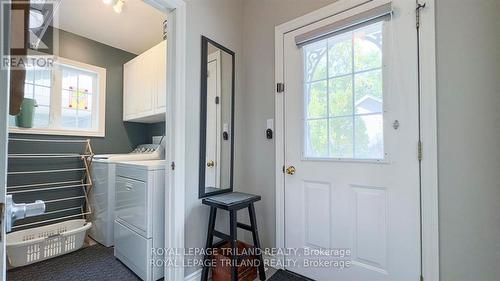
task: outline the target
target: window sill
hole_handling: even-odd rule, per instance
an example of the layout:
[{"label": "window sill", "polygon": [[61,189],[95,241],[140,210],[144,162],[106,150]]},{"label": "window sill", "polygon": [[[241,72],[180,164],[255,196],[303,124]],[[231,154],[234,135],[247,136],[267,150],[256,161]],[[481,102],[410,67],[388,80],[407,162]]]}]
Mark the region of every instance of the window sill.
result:
[{"label": "window sill", "polygon": [[68,130],[37,128],[27,128],[9,127],[9,133],[18,134],[22,134],[45,135],[68,136],[74,136],[95,137],[105,137],[104,131],[86,131],[72,130]]}]

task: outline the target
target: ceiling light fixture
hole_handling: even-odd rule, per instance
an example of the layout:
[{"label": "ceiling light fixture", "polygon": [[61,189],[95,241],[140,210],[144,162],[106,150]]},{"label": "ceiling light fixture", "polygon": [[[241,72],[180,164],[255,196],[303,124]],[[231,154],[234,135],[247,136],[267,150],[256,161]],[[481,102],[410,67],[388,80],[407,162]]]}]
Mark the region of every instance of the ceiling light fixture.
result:
[{"label": "ceiling light fixture", "polygon": [[114,0],[103,0],[103,3],[107,5],[109,5],[113,4]]},{"label": "ceiling light fixture", "polygon": [[122,12],[124,4],[125,4],[125,1],[123,0],[117,0],[116,4],[113,7],[114,11],[119,14],[120,13]]}]

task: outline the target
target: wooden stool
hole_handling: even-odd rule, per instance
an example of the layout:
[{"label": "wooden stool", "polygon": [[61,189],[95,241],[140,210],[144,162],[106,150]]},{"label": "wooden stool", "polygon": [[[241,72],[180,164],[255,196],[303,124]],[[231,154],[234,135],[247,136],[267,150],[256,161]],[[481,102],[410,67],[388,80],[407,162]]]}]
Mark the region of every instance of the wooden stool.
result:
[{"label": "wooden stool", "polygon": [[[256,218],[255,214],[254,203],[261,200],[261,196],[236,192],[232,192],[224,194],[206,198],[202,200],[203,204],[210,206],[210,211],[207,236],[206,245],[206,249],[214,248],[217,246],[213,244],[214,236],[223,240],[216,245],[221,245],[221,243],[230,242],[232,250],[231,255],[232,264],[231,269],[231,281],[238,281],[238,273],[237,268],[235,265],[238,257],[234,254],[237,253],[237,228],[239,228],[252,232],[254,245],[254,248],[260,249],[260,243],[258,234]],[[229,211],[230,217],[230,235],[225,234],[216,230],[215,227],[217,209],[221,209]],[[237,222],[237,211],[245,208],[248,208],[250,219],[250,225]],[[264,281],[266,278],[262,254],[260,252],[257,256],[260,262],[258,269],[260,280]],[[209,266],[203,266],[201,281],[208,281]],[[211,256],[206,254],[204,257],[204,265],[206,265]]]}]

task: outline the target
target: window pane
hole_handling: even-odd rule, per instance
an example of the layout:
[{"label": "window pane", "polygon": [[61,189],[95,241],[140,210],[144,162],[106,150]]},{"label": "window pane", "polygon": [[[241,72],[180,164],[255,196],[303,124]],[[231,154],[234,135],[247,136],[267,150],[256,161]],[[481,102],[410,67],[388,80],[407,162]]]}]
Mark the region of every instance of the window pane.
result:
[{"label": "window pane", "polygon": [[382,79],[382,70],[375,70],[355,75],[355,100],[356,112],[357,114],[370,113],[381,113],[383,106],[383,97],[382,90],[383,92]]},{"label": "window pane", "polygon": [[64,69],[63,68],[62,74],[63,72],[62,85],[63,83],[62,88],[68,90],[76,90],[77,88],[78,78],[77,74],[70,70]]},{"label": "window pane", "polygon": [[305,155],[307,157],[328,157],[328,119],[323,119],[321,120],[314,120],[306,121],[306,139],[305,146],[306,144]]},{"label": "window pane", "polygon": [[382,23],[377,23],[362,28],[354,31],[354,59],[355,71],[359,71],[376,68],[380,68],[382,65]]},{"label": "window pane", "polygon": [[338,34],[303,47],[304,73],[305,116],[304,151],[305,157],[315,158],[384,160],[383,104],[384,100],[383,86],[382,43],[383,23],[379,22],[341,34]]},{"label": "window pane", "polygon": [[86,110],[88,109],[89,99],[89,95],[85,93],[79,92],[78,92],[76,96],[77,96],[77,109],[81,109]]},{"label": "window pane", "polygon": [[78,84],[79,82],[78,88],[81,92],[88,93],[93,93],[93,77],[89,75],[81,74],[79,77]]},{"label": "window pane", "polygon": [[83,110],[79,110],[81,111],[78,111],[78,128],[83,129],[91,129],[92,127],[92,116],[90,111]]},{"label": "window pane", "polygon": [[353,111],[353,101],[352,76],[349,75],[344,77],[336,78],[330,80],[329,89],[330,90],[329,103],[330,116],[340,116],[351,115]]},{"label": "window pane", "polygon": [[27,98],[34,98],[33,93],[33,85],[31,84],[25,84],[25,88],[24,97]]},{"label": "window pane", "polygon": [[306,113],[307,118],[323,118],[327,116],[327,84],[326,80],[321,82],[317,82],[310,84],[306,84],[306,88],[307,114]]},{"label": "window pane", "polygon": [[35,72],[35,81],[34,81],[36,85],[49,86],[51,85],[51,75],[52,75],[50,70],[40,69],[36,69]]},{"label": "window pane", "polygon": [[304,47],[305,61],[305,81],[315,81],[325,79],[327,78],[327,72],[326,49],[327,41],[323,40]]},{"label": "window pane", "polygon": [[76,128],[77,126],[77,111],[73,109],[67,109],[63,108],[61,114],[61,127],[64,128]]},{"label": "window pane", "polygon": [[71,108],[71,98],[72,92],[67,90],[63,90],[62,93],[62,102],[61,104],[62,108]]},{"label": "window pane", "polygon": [[8,118],[8,123],[9,127],[13,127],[16,126],[16,117],[14,116],[9,115]]},{"label": "window pane", "polygon": [[47,106],[40,106],[39,104],[39,106],[35,108],[34,122],[33,126],[37,128],[45,128],[49,126],[49,118],[50,108]]},{"label": "window pane", "polygon": [[36,101],[39,106],[50,106],[50,88],[45,87],[41,86],[35,86],[35,93],[34,97]]},{"label": "window pane", "polygon": [[383,118],[382,114],[377,114],[375,115],[359,116],[355,117],[355,158],[366,159],[384,159],[383,131]]},{"label": "window pane", "polygon": [[352,117],[342,117],[340,118],[336,118],[330,119],[330,156],[334,158],[353,158],[353,121]]},{"label": "window pane", "polygon": [[342,75],[352,73],[352,33],[348,33],[331,38],[328,43],[329,47],[328,61],[329,77]]},{"label": "window pane", "polygon": [[25,82],[28,83],[33,83],[34,81],[34,70],[30,68],[28,69],[26,69],[26,75]]}]

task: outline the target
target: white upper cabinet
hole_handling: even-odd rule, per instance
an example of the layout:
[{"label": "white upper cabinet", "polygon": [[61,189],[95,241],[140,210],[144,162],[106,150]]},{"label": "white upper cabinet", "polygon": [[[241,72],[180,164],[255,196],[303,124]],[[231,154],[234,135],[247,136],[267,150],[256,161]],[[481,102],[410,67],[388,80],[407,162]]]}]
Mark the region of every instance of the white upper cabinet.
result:
[{"label": "white upper cabinet", "polygon": [[166,40],[162,42],[125,64],[124,69],[123,120],[132,122],[151,123],[165,121],[166,103],[166,90],[167,86],[166,77]]}]

